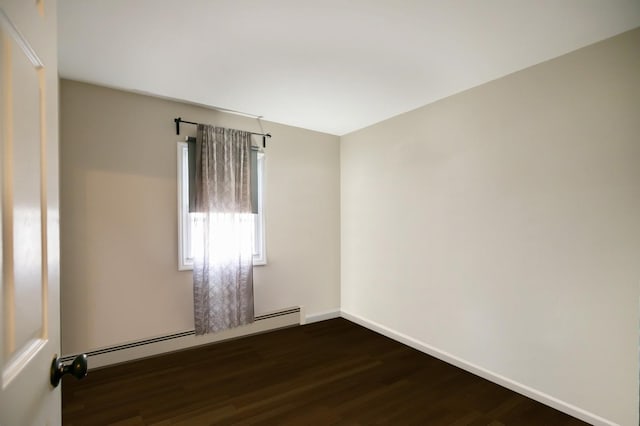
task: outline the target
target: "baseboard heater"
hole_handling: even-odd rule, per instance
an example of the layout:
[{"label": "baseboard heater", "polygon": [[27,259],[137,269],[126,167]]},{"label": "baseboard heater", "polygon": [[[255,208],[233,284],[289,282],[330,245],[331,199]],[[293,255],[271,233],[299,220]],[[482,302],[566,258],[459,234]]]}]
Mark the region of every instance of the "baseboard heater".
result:
[{"label": "baseboard heater", "polygon": [[[195,336],[195,329],[187,331],[171,334],[123,344],[85,352],[88,357],[96,356],[138,347],[175,339],[191,336]],[[257,322],[292,314],[299,314],[301,310],[300,307],[292,307],[280,311],[263,314],[255,317],[253,322]],[[78,355],[76,354],[59,357],[63,363],[67,363],[73,360]]]}]

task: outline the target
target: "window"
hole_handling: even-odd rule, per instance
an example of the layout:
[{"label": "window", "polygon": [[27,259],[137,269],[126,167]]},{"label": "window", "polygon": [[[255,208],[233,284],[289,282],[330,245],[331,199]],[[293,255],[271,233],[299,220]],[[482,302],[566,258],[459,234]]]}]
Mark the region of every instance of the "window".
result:
[{"label": "window", "polygon": [[[198,219],[198,213],[189,213],[189,169],[188,144],[185,142],[178,142],[177,146],[178,192],[178,227],[179,243],[178,252],[179,270],[193,270],[192,243],[191,238],[193,227]],[[258,207],[258,212],[254,217],[254,238],[253,261],[254,265],[266,265],[266,256],[264,232],[263,198],[264,190],[264,153],[258,151],[256,160]]]}]

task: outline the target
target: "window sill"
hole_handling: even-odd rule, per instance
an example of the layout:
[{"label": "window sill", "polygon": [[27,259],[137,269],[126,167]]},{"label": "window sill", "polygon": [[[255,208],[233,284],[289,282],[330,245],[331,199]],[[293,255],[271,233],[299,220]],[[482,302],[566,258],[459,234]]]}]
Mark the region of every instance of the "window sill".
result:
[{"label": "window sill", "polygon": [[[193,265],[191,264],[187,264],[183,265],[179,265],[178,267],[178,271],[192,271],[193,269]],[[262,260],[254,260],[253,265],[253,267],[256,267],[267,266],[267,262],[268,261],[260,259]]]}]

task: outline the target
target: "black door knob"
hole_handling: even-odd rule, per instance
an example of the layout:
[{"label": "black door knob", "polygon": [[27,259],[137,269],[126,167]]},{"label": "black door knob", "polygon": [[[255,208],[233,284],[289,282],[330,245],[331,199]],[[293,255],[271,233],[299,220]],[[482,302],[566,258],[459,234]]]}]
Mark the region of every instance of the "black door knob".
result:
[{"label": "black door knob", "polygon": [[57,387],[63,375],[70,374],[78,379],[82,379],[87,375],[88,359],[87,354],[81,354],[76,357],[71,364],[65,366],[56,355],[52,362],[50,372],[50,382],[53,387]]}]

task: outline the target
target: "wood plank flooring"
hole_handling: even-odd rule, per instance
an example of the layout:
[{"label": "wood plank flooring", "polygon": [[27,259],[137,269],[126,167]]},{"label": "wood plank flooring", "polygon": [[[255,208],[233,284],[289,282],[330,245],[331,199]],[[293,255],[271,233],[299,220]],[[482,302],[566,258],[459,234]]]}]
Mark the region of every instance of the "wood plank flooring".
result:
[{"label": "wood plank flooring", "polygon": [[80,426],[101,425],[349,425],[545,425],[586,425],[576,419],[343,319],[336,319],[308,325],[286,329],[92,371],[81,382],[65,375],[63,382],[63,424]]}]

